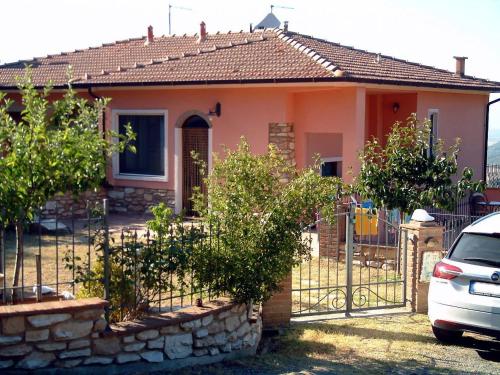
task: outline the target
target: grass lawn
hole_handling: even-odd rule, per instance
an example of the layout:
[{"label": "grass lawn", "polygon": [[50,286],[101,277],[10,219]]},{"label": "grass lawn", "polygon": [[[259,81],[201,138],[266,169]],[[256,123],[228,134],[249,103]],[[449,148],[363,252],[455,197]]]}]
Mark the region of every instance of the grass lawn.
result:
[{"label": "grass lawn", "polygon": [[264,340],[263,346],[267,348],[267,353],[259,355],[253,358],[205,367],[188,369],[175,373],[188,375],[193,374],[447,374],[451,373],[466,374],[489,374],[500,373],[500,343],[488,338],[468,334],[456,345],[442,345],[433,336],[426,315],[402,315],[371,318],[342,319],[319,323],[306,323],[296,324],[283,336],[269,343]]}]

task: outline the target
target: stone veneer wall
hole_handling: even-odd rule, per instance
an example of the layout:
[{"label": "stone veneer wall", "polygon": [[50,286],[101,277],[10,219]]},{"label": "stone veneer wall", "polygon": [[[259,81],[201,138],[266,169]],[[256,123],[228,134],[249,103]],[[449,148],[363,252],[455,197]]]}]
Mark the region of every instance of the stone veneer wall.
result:
[{"label": "stone veneer wall", "polygon": [[70,193],[62,194],[58,194],[47,202],[42,213],[42,218],[53,218],[57,216],[59,218],[71,218],[73,212],[75,217],[87,217],[87,201],[97,204],[107,197],[106,191],[102,188],[95,192],[89,191],[82,194],[75,200]]},{"label": "stone veneer wall", "polygon": [[261,337],[262,323],[259,315],[248,318],[246,306],[233,304],[223,299],[208,303],[203,307],[192,307],[139,320],[112,325],[108,328],[103,316],[107,302],[97,298],[79,300],[48,302],[0,307],[1,328],[0,343],[0,372],[4,374],[36,369],[42,373],[124,373],[155,371],[216,362],[226,359],[233,359],[241,356],[254,354]]},{"label": "stone veneer wall", "polygon": [[269,144],[275,144],[282,152],[285,158],[291,165],[295,166],[295,140],[294,125],[291,123],[269,123]]},{"label": "stone veneer wall", "polygon": [[169,207],[174,208],[175,204],[175,194],[174,190],[125,187],[109,187],[107,190],[107,195],[109,199],[109,204],[110,212],[121,213],[143,214],[149,212],[150,207],[163,202]]},{"label": "stone veneer wall", "polygon": [[87,212],[86,208],[88,200],[92,203],[100,203],[105,198],[109,198],[109,209],[111,213],[134,214],[142,214],[150,212],[150,207],[163,202],[169,207],[174,208],[175,202],[175,194],[174,190],[125,187],[104,187],[95,192],[86,192],[82,194],[75,201],[70,193],[57,195],[47,203],[42,213],[42,218],[53,218],[57,215],[61,219],[71,218],[73,212],[75,217],[87,217]]}]

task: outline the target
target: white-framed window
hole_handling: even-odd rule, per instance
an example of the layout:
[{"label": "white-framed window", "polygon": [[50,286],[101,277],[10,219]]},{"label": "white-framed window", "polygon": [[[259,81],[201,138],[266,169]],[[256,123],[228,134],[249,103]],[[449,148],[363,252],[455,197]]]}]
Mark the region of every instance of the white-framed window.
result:
[{"label": "white-framed window", "polygon": [[429,138],[429,144],[430,146],[428,150],[428,156],[430,157],[434,155],[434,147],[433,147],[438,138],[438,126],[439,110],[437,109],[429,109],[428,114],[428,118],[431,126]]},{"label": "white-framed window", "polygon": [[326,177],[342,177],[342,157],[330,157],[326,158],[321,158],[321,176]]},{"label": "white-framed window", "polygon": [[135,153],[127,150],[122,153],[115,153],[113,156],[113,177],[120,179],[131,179],[149,181],[167,181],[168,171],[168,114],[167,110],[133,110],[129,109],[123,110],[117,109],[112,111],[112,127],[114,131],[125,135],[125,125],[130,124],[136,136],[136,140],[132,142],[136,149]]}]

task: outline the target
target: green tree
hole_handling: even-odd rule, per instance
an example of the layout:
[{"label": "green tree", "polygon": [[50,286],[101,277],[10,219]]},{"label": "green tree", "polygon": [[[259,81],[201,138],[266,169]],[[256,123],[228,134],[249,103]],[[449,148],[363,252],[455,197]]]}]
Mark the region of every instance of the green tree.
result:
[{"label": "green tree", "polygon": [[193,260],[194,277],[203,287],[207,287],[215,294],[227,294],[238,302],[260,302],[269,298],[279,287],[280,283],[303,258],[310,255],[309,241],[303,237],[304,227],[313,222],[318,208],[322,208],[323,215],[333,218],[337,201],[342,191],[342,182],[339,178],[320,177],[318,165],[298,171],[285,160],[280,152],[274,145],[270,145],[267,152],[261,155],[254,155],[243,137],[235,151],[226,149],[222,158],[214,156],[213,168],[206,179],[207,196],[199,193],[195,196],[195,204],[205,229],[213,234],[213,239],[208,243],[194,249]]},{"label": "green tree", "polygon": [[[371,199],[377,207],[385,207],[389,209],[399,209],[401,213],[407,213],[421,207],[432,206],[449,210],[453,210],[458,200],[464,197],[469,190],[480,190],[483,182],[474,182],[472,169],[466,168],[462,171],[461,175],[457,175],[458,169],[457,159],[459,152],[459,138],[450,148],[445,148],[444,143],[441,139],[432,140],[430,122],[418,122],[414,113],[408,119],[405,124],[399,122],[395,123],[389,135],[385,146],[375,137],[368,141],[360,154],[361,168],[355,182],[355,190],[365,198]],[[456,177],[456,183],[452,180]]]},{"label": "green tree", "polygon": [[[23,109],[21,113],[21,120],[17,123],[8,112],[13,102],[5,93],[0,93],[0,142],[2,149],[0,156],[0,195],[1,221],[5,224],[15,224],[17,241],[16,258],[13,281],[13,288],[18,286],[24,246],[23,239],[23,228],[55,193],[72,192],[75,197],[82,192],[99,186],[105,177],[106,157],[115,151],[120,152],[124,150],[129,139],[133,139],[134,135],[128,126],[125,137],[111,132],[104,138],[98,127],[98,120],[108,100],[89,101],[78,96],[69,84],[62,98],[50,101],[51,87],[47,86],[42,90],[37,90],[32,81],[29,67],[19,83]],[[112,142],[110,137],[118,137],[118,142]]]}]

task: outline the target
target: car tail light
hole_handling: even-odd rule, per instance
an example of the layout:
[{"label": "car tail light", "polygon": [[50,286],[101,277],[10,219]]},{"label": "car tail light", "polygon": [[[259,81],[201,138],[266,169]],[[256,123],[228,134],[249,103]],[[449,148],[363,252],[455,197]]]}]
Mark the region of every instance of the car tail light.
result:
[{"label": "car tail light", "polygon": [[459,268],[459,267],[442,262],[439,262],[435,265],[433,273],[433,277],[444,279],[453,279],[462,274],[463,271]]}]

